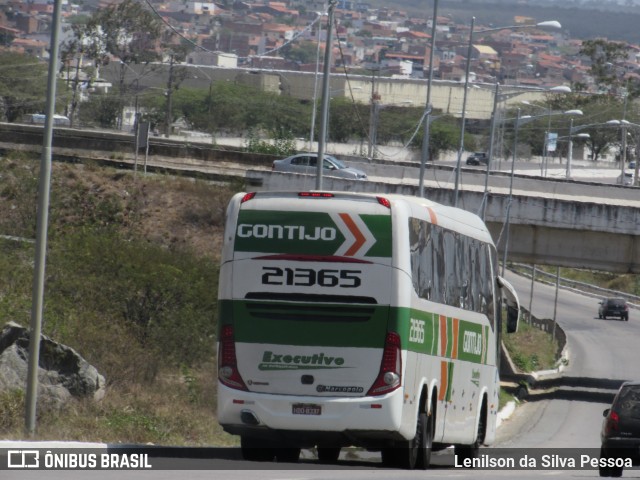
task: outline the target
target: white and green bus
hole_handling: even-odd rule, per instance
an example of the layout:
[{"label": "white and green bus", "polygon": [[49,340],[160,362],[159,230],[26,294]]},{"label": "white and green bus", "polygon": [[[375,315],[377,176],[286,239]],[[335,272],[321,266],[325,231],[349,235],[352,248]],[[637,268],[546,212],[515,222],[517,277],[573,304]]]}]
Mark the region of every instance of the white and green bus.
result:
[{"label": "white and green bus", "polygon": [[383,464],[407,468],[428,468],[432,450],[453,445],[458,458],[475,456],[479,446],[494,441],[498,408],[501,317],[503,294],[507,304],[507,332],[517,330],[519,304],[513,288],[498,275],[496,249],[484,223],[474,214],[417,197],[313,191],[309,192],[266,192],[237,194],[229,204],[220,272],[218,335],[218,421],[227,432],[241,436],[243,457],[252,460],[296,461],[302,448],[316,447],[320,461],[336,461],[342,447],[357,446],[381,452]]}]

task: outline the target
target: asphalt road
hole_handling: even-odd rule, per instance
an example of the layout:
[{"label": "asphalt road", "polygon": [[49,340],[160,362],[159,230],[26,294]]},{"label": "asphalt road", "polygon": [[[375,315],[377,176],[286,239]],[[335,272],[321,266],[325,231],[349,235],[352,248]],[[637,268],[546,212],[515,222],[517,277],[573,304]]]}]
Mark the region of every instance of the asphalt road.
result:
[{"label": "asphalt road", "polygon": [[[558,447],[599,448],[599,437],[603,410],[610,405],[613,395],[622,381],[638,378],[640,325],[640,312],[631,310],[629,322],[614,319],[604,320],[598,319],[597,312],[599,299],[560,289],[556,319],[568,335],[569,363],[562,376],[562,381],[554,391],[532,396],[516,416],[526,417],[526,421],[514,432],[514,436],[501,442],[503,446],[526,447]],[[553,318],[555,294],[555,287],[536,283],[534,290],[533,315],[541,318]],[[520,296],[520,301],[528,306],[531,280],[511,274],[507,277],[512,281]],[[502,434],[508,434],[509,425]]]}]

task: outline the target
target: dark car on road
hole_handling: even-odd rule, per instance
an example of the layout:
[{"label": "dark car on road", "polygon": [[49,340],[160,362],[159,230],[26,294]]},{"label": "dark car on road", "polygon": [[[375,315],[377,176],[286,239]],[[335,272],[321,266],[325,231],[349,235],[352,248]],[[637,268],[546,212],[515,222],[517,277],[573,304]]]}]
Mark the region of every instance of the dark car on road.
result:
[{"label": "dark car on road", "polygon": [[640,382],[624,382],[615,396],[611,406],[603,412],[604,419],[601,432],[601,445],[599,469],[600,476],[620,477],[624,468],[623,464],[629,461],[636,466],[640,461]]},{"label": "dark car on road", "polygon": [[488,162],[488,156],[486,152],[475,152],[469,156],[466,160],[466,164],[469,165],[480,165],[481,163],[486,165]]},{"label": "dark car on road", "polygon": [[[275,160],[272,165],[272,171],[308,174],[312,175],[317,173],[317,153],[301,153],[279,160]],[[367,176],[364,172],[358,169],[349,167],[336,158],[330,155],[323,155],[323,169],[324,175],[344,178],[349,179],[366,180]]]},{"label": "dark car on road", "polygon": [[605,298],[599,305],[598,315],[600,319],[607,319],[607,317],[618,317],[622,320],[628,321],[629,317],[629,308],[627,303],[624,299],[620,298]]}]

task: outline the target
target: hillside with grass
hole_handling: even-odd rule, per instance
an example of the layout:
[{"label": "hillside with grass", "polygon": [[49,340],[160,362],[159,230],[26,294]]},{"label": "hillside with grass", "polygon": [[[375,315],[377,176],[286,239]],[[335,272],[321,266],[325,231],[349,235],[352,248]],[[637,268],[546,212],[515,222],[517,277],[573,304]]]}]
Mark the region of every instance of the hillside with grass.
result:
[{"label": "hillside with grass", "polygon": [[[52,411],[47,405],[39,405],[37,439],[188,445],[225,445],[236,440],[222,432],[215,419],[215,333],[219,254],[226,203],[239,186],[219,185],[179,177],[144,175],[86,164],[54,163],[52,173],[43,333],[77,350],[107,378],[107,392],[103,402],[73,401],[61,410]],[[30,325],[31,305],[35,232],[39,158],[17,153],[0,158],[0,321]],[[0,394],[0,439],[24,438],[24,393],[15,391]]]}]

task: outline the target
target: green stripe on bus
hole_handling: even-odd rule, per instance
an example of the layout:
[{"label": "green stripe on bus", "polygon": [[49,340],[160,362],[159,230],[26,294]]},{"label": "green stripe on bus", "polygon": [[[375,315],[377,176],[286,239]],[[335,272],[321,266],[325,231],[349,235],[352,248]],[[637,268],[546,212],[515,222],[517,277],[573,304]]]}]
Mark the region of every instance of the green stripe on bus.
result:
[{"label": "green stripe on bus", "polygon": [[361,347],[382,348],[389,323],[390,307],[374,305],[314,304],[287,302],[243,301],[220,301],[220,322],[234,324],[235,342],[307,346]]},{"label": "green stripe on bus", "polygon": [[[439,315],[428,312],[412,309],[409,314],[409,318],[404,320],[404,326],[400,323],[398,331],[401,332],[402,346],[407,345],[407,350],[447,358],[452,358],[454,351],[454,342],[457,342],[456,359],[478,363],[486,363],[489,327],[459,319],[457,337],[454,333],[454,320],[451,316],[444,319],[445,330],[441,332],[441,324]],[[444,350],[440,353],[438,346],[444,339]]]},{"label": "green stripe on bus", "polygon": [[[382,348],[387,331],[395,331],[400,335],[403,348],[419,353],[438,356],[441,333],[446,335],[446,349],[440,355],[451,359],[454,338],[453,329],[453,318],[446,318],[445,331],[440,332],[440,315],[413,309],[377,305],[313,304],[308,303],[221,300],[219,304],[219,327],[224,324],[233,324],[236,342],[290,345]],[[486,363],[489,327],[460,319],[457,340],[457,359],[477,363]]]}]

